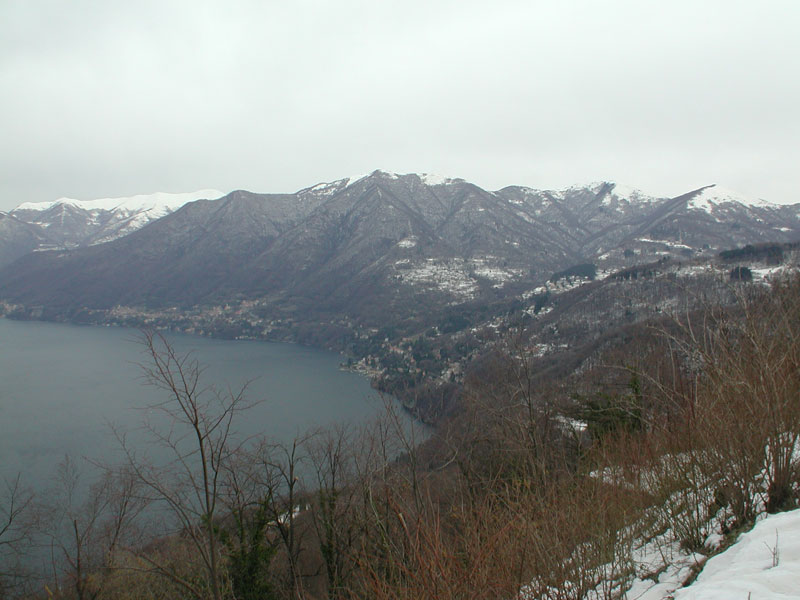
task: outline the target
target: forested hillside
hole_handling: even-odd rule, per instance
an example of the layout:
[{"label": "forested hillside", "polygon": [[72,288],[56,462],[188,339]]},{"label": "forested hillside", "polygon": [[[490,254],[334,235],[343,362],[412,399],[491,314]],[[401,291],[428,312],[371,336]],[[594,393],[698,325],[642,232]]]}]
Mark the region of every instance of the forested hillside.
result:
[{"label": "forested hillside", "polygon": [[[176,460],[170,465],[151,465],[144,451],[119,438],[128,458],[91,485],[87,500],[75,503],[75,473],[68,462],[61,466],[62,496],[30,498],[21,486],[8,488],[2,507],[8,524],[1,535],[7,563],[31,550],[26,544],[50,540],[53,568],[41,579],[7,567],[5,585],[61,597],[328,598],[616,598],[631,586],[649,590],[669,572],[672,589],[688,582],[706,559],[752,525],[758,514],[796,507],[798,500],[797,442],[800,437],[800,303],[800,278],[789,274],[766,285],[735,280],[705,291],[703,301],[600,334],[590,351],[558,358],[539,352],[543,332],[524,320],[506,324],[465,371],[459,407],[426,436],[403,427],[390,405],[384,418],[367,428],[309,432],[288,445],[235,437],[237,419],[247,418],[247,396],[235,391],[209,395],[202,385],[202,368],[153,333],[145,338],[152,357],[145,375],[165,391],[165,403],[153,408],[171,415],[172,428],[152,431],[152,443],[170,449]],[[61,522],[53,523],[41,511],[53,502],[64,502]],[[673,561],[689,566],[674,571]]]}]

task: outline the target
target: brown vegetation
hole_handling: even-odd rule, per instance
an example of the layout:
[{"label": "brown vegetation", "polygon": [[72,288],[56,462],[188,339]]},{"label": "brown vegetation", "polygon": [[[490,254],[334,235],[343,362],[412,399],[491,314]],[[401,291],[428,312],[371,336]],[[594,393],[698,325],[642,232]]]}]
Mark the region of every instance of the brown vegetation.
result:
[{"label": "brown vegetation", "polygon": [[[64,514],[78,543],[70,545],[59,527],[48,528],[54,544],[71,550],[47,588],[49,596],[64,598],[315,598],[434,599],[523,598],[580,599],[592,592],[609,599],[618,597],[635,575],[633,548],[643,539],[664,531],[690,551],[707,552],[706,539],[712,531],[733,532],[751,523],[759,510],[776,511],[797,505],[800,480],[797,453],[800,436],[800,277],[762,288],[737,283],[735,305],[685,313],[606,341],[572,373],[544,383],[537,373],[541,362],[525,329],[514,329],[466,376],[462,412],[441,425],[424,444],[391,408],[381,420],[360,430],[343,427],[311,433],[283,446],[235,439],[235,419],[246,405],[243,392],[219,395],[201,387],[199,367],[154,336],[144,338],[153,358],[148,373],[171,397],[160,407],[173,416],[174,429],[155,438],[174,452],[173,466],[149,465],[130,447],[124,477],[106,480],[130,485],[111,496],[100,486],[95,503]],[[135,542],[133,516],[144,515],[133,501],[165,504],[171,519],[150,532],[150,543]],[[5,512],[9,525],[20,521],[13,507]],[[191,443],[177,436],[189,431]],[[89,563],[78,557],[97,556]]]}]

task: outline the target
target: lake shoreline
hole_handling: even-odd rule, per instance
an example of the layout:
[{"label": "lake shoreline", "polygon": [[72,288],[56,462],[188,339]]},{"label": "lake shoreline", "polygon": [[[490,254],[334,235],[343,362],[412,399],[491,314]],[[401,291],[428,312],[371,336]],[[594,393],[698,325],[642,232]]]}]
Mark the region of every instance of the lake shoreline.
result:
[{"label": "lake shoreline", "polygon": [[[103,456],[102,448],[112,446],[106,422],[118,422],[131,429],[139,426],[140,416],[134,406],[158,403],[158,391],[143,385],[140,364],[147,359],[136,342],[134,329],[128,328],[5,318],[0,320],[0,414],[0,451],[4,457],[4,476],[31,470],[40,479],[67,454],[74,456]],[[205,375],[222,389],[235,389],[249,381],[248,397],[266,401],[250,414],[243,435],[259,434],[278,439],[334,422],[358,422],[376,413],[380,403],[367,378],[350,370],[341,370],[341,355],[324,350],[283,342],[251,340],[227,340],[167,331],[178,352],[192,352],[207,368]]]}]

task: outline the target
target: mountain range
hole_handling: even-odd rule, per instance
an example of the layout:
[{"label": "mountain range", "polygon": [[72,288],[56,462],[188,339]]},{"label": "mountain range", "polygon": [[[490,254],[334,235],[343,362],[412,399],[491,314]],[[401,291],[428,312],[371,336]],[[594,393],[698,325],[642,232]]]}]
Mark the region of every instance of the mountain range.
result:
[{"label": "mountain range", "polygon": [[80,309],[108,310],[116,306],[153,307],[215,305],[257,299],[266,314],[299,320],[338,315],[379,327],[389,313],[398,318],[464,303],[524,294],[565,269],[586,263],[607,271],[649,261],[698,256],[745,244],[794,241],[800,238],[800,204],[780,205],[748,200],[711,184],[671,198],[655,197],[610,181],[550,191],[514,186],[490,192],[464,180],[376,171],[368,175],[318,184],[291,194],[259,194],[238,190],[224,196],[212,190],[155,201],[152,197],[80,203],[63,199],[46,205],[25,204],[0,216],[0,300],[13,304],[46,307],[64,315]]},{"label": "mountain range", "polygon": [[216,190],[201,190],[188,193],[159,193],[120,198],[109,198],[86,201],[62,198],[52,202],[24,203],[7,213],[0,212],[0,267],[34,250],[74,248],[108,242],[128,234],[155,220],[167,215],[189,202],[204,198],[218,198],[225,194]]}]

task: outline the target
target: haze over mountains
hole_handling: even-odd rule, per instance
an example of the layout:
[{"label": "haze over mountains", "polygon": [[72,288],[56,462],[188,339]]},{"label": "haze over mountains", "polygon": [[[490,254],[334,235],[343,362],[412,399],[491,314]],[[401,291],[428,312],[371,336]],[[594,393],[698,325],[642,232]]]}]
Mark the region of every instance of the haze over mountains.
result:
[{"label": "haze over mountains", "polygon": [[433,302],[446,305],[530,289],[564,268],[587,262],[608,269],[668,256],[689,256],[749,243],[795,241],[800,235],[800,204],[787,206],[747,200],[711,185],[673,198],[658,198],[608,181],[551,192],[516,186],[490,192],[466,181],[414,174],[400,175],[375,170],[371,175],[319,184],[291,194],[258,194],[239,190],[214,200],[216,191],[83,203],[65,200],[43,205],[25,204],[0,217],[0,299],[9,302],[65,309],[214,304],[247,298],[260,299],[284,312],[296,313],[305,309],[356,316],[400,306],[412,311]]}]

